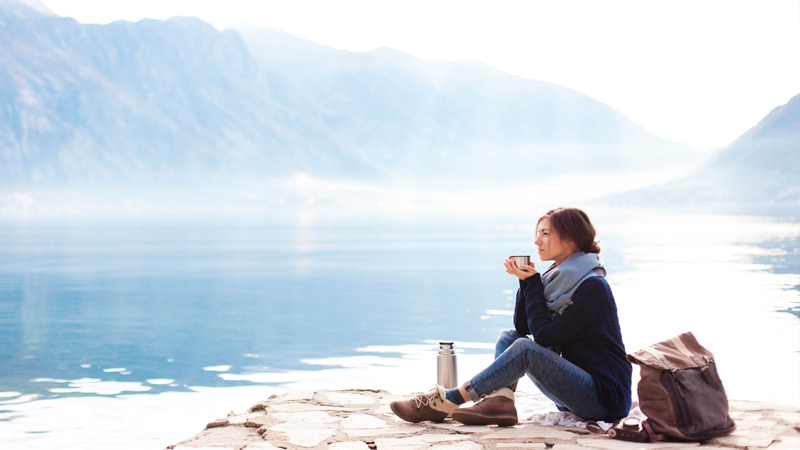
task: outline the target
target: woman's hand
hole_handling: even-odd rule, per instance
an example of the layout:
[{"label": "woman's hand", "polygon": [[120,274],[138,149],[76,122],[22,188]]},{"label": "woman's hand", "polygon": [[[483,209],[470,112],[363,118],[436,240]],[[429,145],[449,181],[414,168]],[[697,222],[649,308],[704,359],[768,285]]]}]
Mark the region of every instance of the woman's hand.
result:
[{"label": "woman's hand", "polygon": [[517,277],[521,280],[524,280],[538,273],[535,269],[534,264],[527,265],[520,267],[517,266],[515,261],[509,258],[504,261],[504,265],[506,269],[506,272]]}]

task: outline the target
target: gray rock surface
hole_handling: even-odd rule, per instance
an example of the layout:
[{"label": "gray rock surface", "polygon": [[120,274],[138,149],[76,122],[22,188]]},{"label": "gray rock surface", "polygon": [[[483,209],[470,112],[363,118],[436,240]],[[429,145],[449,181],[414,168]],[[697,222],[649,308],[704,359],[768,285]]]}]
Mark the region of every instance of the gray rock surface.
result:
[{"label": "gray rock surface", "polygon": [[663,450],[696,447],[728,448],[747,450],[800,450],[800,410],[783,405],[736,401],[730,402],[731,416],[737,421],[737,430],[731,435],[701,442],[666,442],[639,444],[611,439],[604,435],[589,434],[584,428],[558,426],[548,427],[533,423],[523,423],[513,427],[493,427],[465,426],[449,420],[442,424],[410,424],[398,419],[387,406],[390,401],[402,398],[383,391],[322,391],[318,392],[293,392],[257,403],[248,411],[212,421],[198,435],[166,448],[174,450],[240,450],[273,449],[392,450],[575,450],[587,449],[610,450]]}]

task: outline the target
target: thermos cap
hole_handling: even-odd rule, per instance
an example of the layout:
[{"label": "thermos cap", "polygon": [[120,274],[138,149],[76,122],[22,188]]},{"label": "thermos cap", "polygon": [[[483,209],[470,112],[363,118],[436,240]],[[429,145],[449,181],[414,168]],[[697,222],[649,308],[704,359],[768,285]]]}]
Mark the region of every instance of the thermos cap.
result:
[{"label": "thermos cap", "polygon": [[450,341],[441,341],[440,344],[439,354],[454,354],[455,352],[453,346],[454,342]]}]

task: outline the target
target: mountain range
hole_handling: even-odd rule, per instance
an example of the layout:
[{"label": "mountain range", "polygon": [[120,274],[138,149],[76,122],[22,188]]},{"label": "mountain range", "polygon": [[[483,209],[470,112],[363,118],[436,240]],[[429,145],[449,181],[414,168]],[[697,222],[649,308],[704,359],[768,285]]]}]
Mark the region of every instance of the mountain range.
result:
[{"label": "mountain range", "polygon": [[[186,17],[93,25],[58,16],[36,0],[0,0],[0,161],[0,208],[13,192],[82,190],[91,194],[121,186],[129,192],[170,186],[192,191],[199,187],[296,178],[418,189],[468,186],[478,190],[535,184],[537,189],[559,180],[578,180],[583,199],[604,194],[599,185],[617,177],[630,192],[602,199],[603,203],[716,211],[765,212],[797,212],[800,201],[800,100],[796,97],[773,111],[747,133],[709,158],[687,146],[652,135],[609,106],[564,86],[514,76],[477,62],[428,62],[385,47],[362,53],[334,49],[275,30],[241,25],[221,31],[198,19]],[[631,190],[666,178],[662,174],[693,170],[694,174],[662,184]],[[258,197],[275,186],[262,184]],[[623,181],[637,176],[639,185]]]},{"label": "mountain range", "polygon": [[719,151],[692,175],[661,184],[639,189],[606,199],[612,203],[634,206],[648,205],[705,211],[789,215],[797,217],[800,213],[800,94],[781,106],[775,108],[757,124],[728,146]]},{"label": "mountain range", "polygon": [[110,183],[136,185],[219,183],[232,179],[286,177],[299,172],[320,178],[372,182],[507,183],[524,178],[544,179],[555,173],[616,173],[657,171],[696,164],[703,156],[690,147],[652,135],[610,107],[569,88],[550,83],[520,78],[476,62],[429,62],[384,47],[365,53],[337,50],[273,30],[242,26],[220,31],[196,18],[177,17],[167,20],[118,21],[105,25],[84,24],[52,14],[36,0],[0,0],[0,147],[0,188],[91,186]]}]

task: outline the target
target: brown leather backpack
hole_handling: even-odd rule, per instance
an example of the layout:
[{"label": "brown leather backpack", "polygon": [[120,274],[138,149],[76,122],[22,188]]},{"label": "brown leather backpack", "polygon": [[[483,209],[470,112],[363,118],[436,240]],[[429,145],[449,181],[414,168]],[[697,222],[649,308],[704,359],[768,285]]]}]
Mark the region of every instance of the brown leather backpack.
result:
[{"label": "brown leather backpack", "polygon": [[638,384],[639,407],[655,433],[663,434],[675,438],[689,440],[703,440],[729,434],[735,430],[736,426],[728,413],[728,400],[716,368],[713,355],[699,343],[691,332],[687,332],[627,355],[628,361],[639,365],[641,378]]}]

